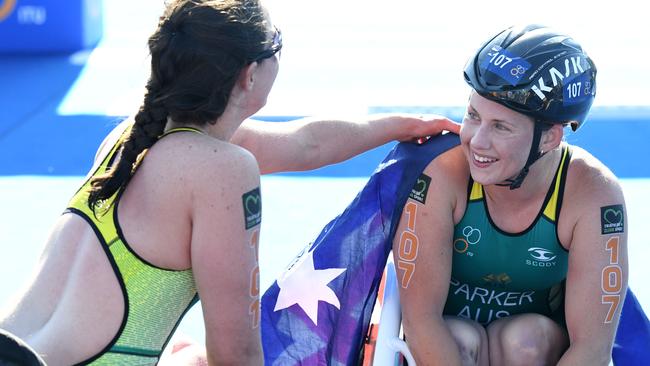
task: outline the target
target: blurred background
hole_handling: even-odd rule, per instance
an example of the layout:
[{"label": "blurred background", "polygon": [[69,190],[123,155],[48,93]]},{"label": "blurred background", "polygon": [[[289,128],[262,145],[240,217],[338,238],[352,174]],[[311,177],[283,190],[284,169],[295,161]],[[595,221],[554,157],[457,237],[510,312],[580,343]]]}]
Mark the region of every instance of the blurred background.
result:
[{"label": "blurred background", "polygon": [[[650,307],[650,290],[641,287],[650,274],[645,263],[650,251],[643,227],[650,216],[650,167],[645,161],[650,130],[650,98],[646,89],[650,84],[650,33],[640,1],[626,0],[607,2],[548,0],[536,3],[469,1],[389,0],[266,0],[273,22],[282,29],[284,41],[278,78],[266,106],[254,118],[278,121],[309,115],[356,115],[378,112],[442,113],[460,121],[469,92],[461,74],[466,61],[487,38],[514,23],[542,23],[574,35],[598,66],[598,93],[591,117],[580,131],[567,137],[570,142],[585,147],[614,171],[622,180],[628,206],[630,237],[630,282],[647,311]],[[148,73],[147,38],[154,29],[165,3],[158,0],[0,0],[0,279],[0,303],[5,303],[31,272],[49,228],[90,167],[97,146],[109,130],[139,107]],[[263,177],[265,204],[261,250],[262,282],[267,287],[293,256],[348,204],[393,144],[388,144],[347,162],[312,172]],[[199,306],[190,313],[180,329],[197,338],[202,338],[202,323]]]},{"label": "blurred background", "polygon": [[[550,25],[573,35],[593,58],[598,68],[598,93],[590,122],[580,133],[569,137],[571,142],[585,146],[621,176],[650,176],[650,166],[625,161],[618,156],[634,154],[650,131],[647,122],[650,99],[644,88],[650,84],[650,31],[646,26],[637,1],[621,0],[614,6],[585,1],[547,1],[523,10],[523,6],[476,1],[446,1],[408,0],[401,2],[382,0],[329,1],[267,0],[272,19],[283,31],[284,42],[280,72],[266,106],[256,117],[279,120],[306,115],[364,114],[370,112],[443,113],[459,120],[470,91],[461,77],[465,62],[487,38],[510,25],[518,23],[538,23]],[[88,159],[105,133],[122,117],[133,113],[139,106],[148,74],[147,39],[155,27],[164,5],[163,1],[89,0],[0,0],[0,84],[0,174],[31,174],[82,175],[90,165]],[[367,175],[373,170],[325,169],[320,174]],[[60,149],[66,154],[50,154],[53,149]],[[594,142],[607,136],[607,144]],[[380,158],[387,150],[382,150],[372,158]]]}]

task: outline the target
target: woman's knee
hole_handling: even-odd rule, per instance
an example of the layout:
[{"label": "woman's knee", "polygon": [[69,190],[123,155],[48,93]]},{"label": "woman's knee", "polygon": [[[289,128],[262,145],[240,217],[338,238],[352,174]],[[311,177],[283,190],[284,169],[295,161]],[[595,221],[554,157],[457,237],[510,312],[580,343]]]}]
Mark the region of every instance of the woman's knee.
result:
[{"label": "woman's knee", "polygon": [[490,344],[490,360],[496,364],[511,365],[547,365],[556,363],[568,346],[568,336],[565,330],[549,318],[538,314],[523,314],[497,320],[488,329],[488,336]]},{"label": "woman's knee", "polygon": [[479,324],[469,320],[455,317],[445,317],[444,319],[447,326],[455,340],[459,349],[463,365],[478,365],[483,364],[482,360],[487,348],[487,335],[484,328]]}]

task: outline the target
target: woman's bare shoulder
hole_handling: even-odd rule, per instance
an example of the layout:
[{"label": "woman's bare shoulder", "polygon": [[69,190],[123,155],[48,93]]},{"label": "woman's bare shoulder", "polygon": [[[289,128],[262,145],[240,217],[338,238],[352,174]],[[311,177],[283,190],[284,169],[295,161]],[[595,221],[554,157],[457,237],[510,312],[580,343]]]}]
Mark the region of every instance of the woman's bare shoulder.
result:
[{"label": "woman's bare shoulder", "polygon": [[572,152],[572,156],[567,177],[566,189],[571,193],[573,193],[578,197],[583,197],[588,200],[590,200],[604,194],[613,194],[620,192],[621,188],[618,179],[612,171],[603,163],[585,149],[575,146],[571,146]]},{"label": "woman's bare shoulder", "polygon": [[614,174],[608,167],[587,151],[579,147],[572,146],[572,158],[569,167],[566,180],[564,198],[562,209],[565,219],[569,219],[573,222],[577,222],[581,217],[600,210],[600,208],[612,205],[624,204],[624,197],[621,185],[617,178]]},{"label": "woman's bare shoulder", "polygon": [[259,180],[259,170],[255,157],[247,150],[231,143],[213,138],[209,136],[192,133],[184,133],[173,136],[168,136],[154,145],[147,157],[161,165],[166,169],[182,173],[187,181],[199,185],[203,182],[211,182],[209,186],[226,186],[241,179],[252,179]]},{"label": "woman's bare shoulder", "polygon": [[462,190],[465,190],[468,179],[470,173],[464,153],[461,146],[457,146],[447,151],[436,158],[425,168],[424,173],[431,177],[433,182],[434,181],[443,187],[453,190],[458,187],[462,187]]},{"label": "woman's bare shoulder", "polygon": [[435,197],[439,205],[450,207],[455,221],[464,209],[468,181],[470,174],[466,159],[461,146],[457,146],[440,155],[431,162],[422,173],[430,178],[430,190],[435,190]]}]

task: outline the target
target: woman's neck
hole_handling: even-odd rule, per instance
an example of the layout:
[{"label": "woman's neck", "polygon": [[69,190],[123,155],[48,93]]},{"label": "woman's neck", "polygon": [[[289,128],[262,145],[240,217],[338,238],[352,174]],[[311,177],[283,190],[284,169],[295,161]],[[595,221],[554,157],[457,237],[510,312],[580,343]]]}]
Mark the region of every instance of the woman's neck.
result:
[{"label": "woman's neck", "polygon": [[182,123],[174,121],[170,118],[169,118],[164,130],[167,131],[175,128],[186,127],[190,127],[199,130],[205,134],[219,140],[225,141],[229,141],[233,134],[243,121],[243,118],[235,116],[227,110],[226,110],[223,115],[218,118],[214,123],[206,123],[201,125],[190,123]]}]

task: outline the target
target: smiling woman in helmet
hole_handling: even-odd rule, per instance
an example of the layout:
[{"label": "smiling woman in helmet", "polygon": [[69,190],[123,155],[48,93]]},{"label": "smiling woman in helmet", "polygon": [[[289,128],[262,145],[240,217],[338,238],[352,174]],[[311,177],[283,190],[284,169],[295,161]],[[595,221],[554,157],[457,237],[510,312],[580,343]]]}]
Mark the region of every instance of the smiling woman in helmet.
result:
[{"label": "smiling woman in helmet", "polygon": [[571,37],[541,25],[508,28],[488,41],[466,65],[465,79],[472,89],[460,136],[460,145],[431,162],[418,181],[418,189],[436,187],[436,193],[412,195],[406,204],[393,247],[400,285],[404,330],[408,345],[419,365],[547,365],[607,365],[627,283],[626,219],[624,197],[616,178],[609,169],[586,151],[563,142],[564,126],[577,130],[586,118],[596,93],[595,64]]}]

